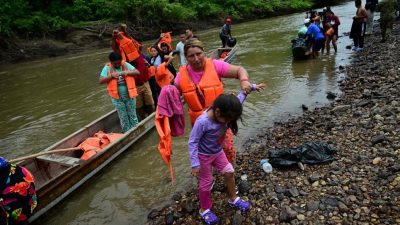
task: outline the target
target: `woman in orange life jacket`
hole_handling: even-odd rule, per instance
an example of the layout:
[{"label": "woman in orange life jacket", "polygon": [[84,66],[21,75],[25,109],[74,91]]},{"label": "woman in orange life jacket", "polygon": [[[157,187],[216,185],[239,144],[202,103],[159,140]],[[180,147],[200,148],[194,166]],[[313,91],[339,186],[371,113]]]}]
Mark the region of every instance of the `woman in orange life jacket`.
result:
[{"label": "woman in orange life jacket", "polygon": [[139,75],[139,71],[134,68],[130,63],[126,62],[122,62],[122,58],[120,54],[115,52],[109,53],[109,60],[110,62],[105,65],[102,70],[99,79],[99,84],[107,84],[107,90],[111,98],[111,100],[118,113],[122,130],[124,133],[138,124],[138,119],[136,113],[136,101],[137,91],[134,76]]},{"label": "woman in orange life jacket", "polygon": [[113,51],[121,54],[122,58],[128,62],[138,70],[140,74],[134,78],[138,91],[138,95],[136,104],[137,112],[140,118],[143,119],[149,115],[153,112],[154,102],[151,89],[147,79],[149,79],[148,68],[146,65],[144,57],[141,53],[141,49],[142,45],[136,40],[128,34],[127,28],[127,24],[121,24],[118,30],[113,30],[113,36],[114,36],[112,45]]},{"label": "woman in orange life jacket", "polygon": [[[199,115],[207,108],[208,108],[217,97],[224,92],[221,78],[233,78],[238,79],[242,90],[248,93],[251,91],[251,84],[250,84],[247,71],[242,66],[231,65],[223,61],[209,58],[205,56],[203,43],[197,39],[190,39],[186,41],[184,48],[184,52],[187,62],[187,66],[181,67],[175,79],[175,84],[184,96],[185,101],[188,105],[191,122],[192,126]],[[233,145],[233,135],[231,130],[227,130],[224,145],[224,150],[230,163],[236,158],[236,152]]]}]

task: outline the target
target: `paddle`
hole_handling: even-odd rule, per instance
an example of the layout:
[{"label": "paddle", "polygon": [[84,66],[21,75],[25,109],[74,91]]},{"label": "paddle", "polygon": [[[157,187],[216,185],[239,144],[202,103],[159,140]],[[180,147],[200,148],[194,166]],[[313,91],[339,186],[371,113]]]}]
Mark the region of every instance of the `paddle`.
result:
[{"label": "paddle", "polygon": [[20,161],[27,159],[34,158],[42,155],[55,153],[62,152],[72,151],[81,150],[81,148],[79,147],[72,147],[74,148],[57,149],[55,150],[45,151],[38,153],[22,157],[10,160],[8,161],[11,163],[17,162]]}]

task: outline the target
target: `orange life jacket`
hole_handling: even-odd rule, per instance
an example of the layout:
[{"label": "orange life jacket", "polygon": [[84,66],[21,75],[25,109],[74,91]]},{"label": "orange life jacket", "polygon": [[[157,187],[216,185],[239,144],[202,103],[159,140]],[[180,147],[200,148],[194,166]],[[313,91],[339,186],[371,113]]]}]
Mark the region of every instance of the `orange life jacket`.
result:
[{"label": "orange life jacket", "polygon": [[96,154],[102,149],[112,142],[122,137],[124,135],[120,133],[113,133],[107,134],[102,131],[98,131],[100,132],[95,133],[93,137],[90,137],[83,141],[79,146],[84,152],[84,153],[81,157],[81,159],[86,160],[90,159],[92,157]]},{"label": "orange life jacket", "polygon": [[[190,77],[186,66],[180,68],[180,88],[184,97],[185,102],[188,104],[189,112],[189,116],[193,127],[194,123],[198,116],[200,116],[204,109],[209,107],[218,96],[224,92],[223,83],[221,82],[213,64],[212,59],[207,58],[206,60],[204,73],[198,85],[194,84]],[[204,104],[199,98],[199,96],[204,100]]]},{"label": "orange life jacket", "polygon": [[[125,76],[125,80],[127,85],[129,97],[132,98],[137,96],[137,89],[135,83],[134,77],[130,76]],[[117,79],[113,78],[107,84],[107,90],[110,96],[116,99],[119,99],[118,90],[118,86]],[[108,66],[108,76],[111,76],[112,72],[115,72],[115,70],[111,64],[112,63],[109,63],[105,66]],[[126,63],[122,63],[122,71],[126,71],[127,69]]]},{"label": "orange life jacket", "polygon": [[330,28],[326,31],[326,35],[327,37],[331,37],[334,33],[334,29],[332,27]]},{"label": "orange life jacket", "polygon": [[135,40],[130,38],[126,37],[123,32],[119,32],[118,35],[118,40],[120,48],[123,52],[121,55],[125,54],[127,58],[129,62],[130,62],[138,58],[140,54],[139,51],[140,44]]},{"label": "orange life jacket", "polygon": [[220,56],[220,60],[221,58],[222,60],[226,57],[228,56],[229,51],[223,51]]},{"label": "orange life jacket", "polygon": [[155,76],[156,72],[156,69],[154,65],[150,66],[148,68],[149,79],[150,78],[152,77]]},{"label": "orange life jacket", "polygon": [[155,77],[157,83],[160,88],[161,88],[167,85],[171,84],[171,82],[174,77],[170,71],[169,71],[167,67],[166,62],[162,62],[157,68],[156,74]]},{"label": "orange life jacket", "polygon": [[169,164],[170,166],[170,173],[172,185],[173,185],[174,181],[173,172],[173,168],[171,159],[172,151],[171,145],[172,145],[171,131],[170,129],[169,118],[166,116],[161,115],[159,112],[159,107],[157,106],[156,110],[155,123],[156,129],[159,136],[159,140],[158,149],[161,156],[165,163]]},{"label": "orange life jacket", "polygon": [[160,40],[158,44],[159,49],[161,49],[161,45],[162,43],[166,43],[168,46],[168,50],[170,51],[174,50],[173,49],[171,45],[172,41],[171,32],[168,32],[164,33],[164,35]]}]

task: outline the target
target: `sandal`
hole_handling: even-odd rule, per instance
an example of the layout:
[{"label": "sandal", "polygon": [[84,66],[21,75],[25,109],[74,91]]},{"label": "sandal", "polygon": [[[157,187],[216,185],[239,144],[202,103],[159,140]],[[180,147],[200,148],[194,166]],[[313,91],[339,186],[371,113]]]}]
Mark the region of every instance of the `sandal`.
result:
[{"label": "sandal", "polygon": [[206,224],[213,225],[218,223],[218,217],[209,209],[205,210],[202,214],[201,212],[200,215]]},{"label": "sandal", "polygon": [[243,212],[247,212],[251,207],[251,204],[248,202],[243,200],[239,197],[238,197],[232,202],[228,200],[228,204],[232,207],[235,207],[239,209]]}]

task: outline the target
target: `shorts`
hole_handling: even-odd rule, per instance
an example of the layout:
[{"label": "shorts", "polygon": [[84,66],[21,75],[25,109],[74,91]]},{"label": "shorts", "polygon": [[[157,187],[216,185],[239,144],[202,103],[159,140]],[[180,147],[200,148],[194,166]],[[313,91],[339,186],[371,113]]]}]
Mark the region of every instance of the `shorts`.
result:
[{"label": "shorts", "polygon": [[316,52],[320,51],[324,43],[324,39],[318,39],[314,41],[313,42],[312,51],[315,52]]},{"label": "shorts", "polygon": [[142,85],[138,86],[137,84],[136,88],[137,87],[138,96],[136,98],[136,108],[141,108],[144,106],[142,105],[148,106],[152,106],[154,105],[154,101],[152,95],[151,89],[148,81],[147,81]]}]

